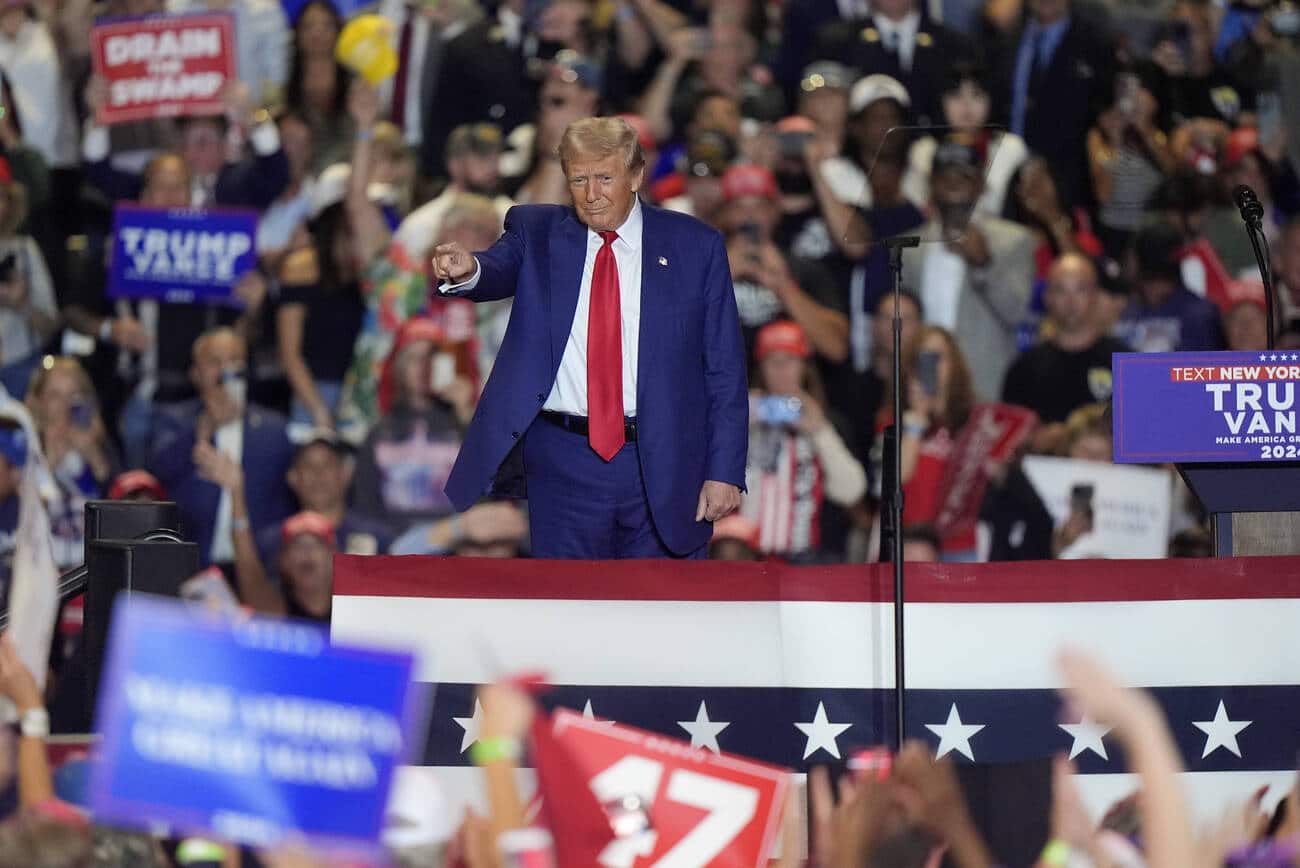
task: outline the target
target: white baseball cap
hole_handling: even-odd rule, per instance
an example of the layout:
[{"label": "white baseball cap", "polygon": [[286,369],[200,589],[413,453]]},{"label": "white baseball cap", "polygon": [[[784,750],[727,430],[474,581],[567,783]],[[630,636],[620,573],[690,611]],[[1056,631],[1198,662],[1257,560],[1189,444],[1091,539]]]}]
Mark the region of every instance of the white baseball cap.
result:
[{"label": "white baseball cap", "polygon": [[910,107],[910,97],[904,85],[894,78],[883,74],[873,74],[862,78],[855,82],[850,92],[849,104],[851,113],[856,114],[880,99],[893,99],[904,107]]}]

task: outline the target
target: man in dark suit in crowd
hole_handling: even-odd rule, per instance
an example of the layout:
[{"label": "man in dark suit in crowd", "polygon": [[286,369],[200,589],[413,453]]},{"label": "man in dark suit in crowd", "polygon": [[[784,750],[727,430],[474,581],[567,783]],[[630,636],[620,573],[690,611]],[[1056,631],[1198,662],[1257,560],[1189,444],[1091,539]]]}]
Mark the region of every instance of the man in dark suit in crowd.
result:
[{"label": "man in dark suit in crowd", "polygon": [[[244,340],[231,328],[220,328],[204,334],[194,345],[191,378],[199,398],[162,409],[156,416],[149,467],[177,502],[185,529],[198,544],[204,563],[234,563],[233,533],[244,528],[255,532],[286,517],[293,509],[293,499],[286,482],[286,472],[293,453],[282,416],[246,402],[247,350]],[[212,479],[209,469],[200,463],[196,445],[212,448],[241,464],[248,504],[248,517],[235,516],[230,493]]]},{"label": "man in dark suit in crowd", "polygon": [[970,57],[975,49],[965,37],[940,25],[924,21],[918,0],[874,0],[870,17],[850,20],[836,20],[825,25],[818,34],[815,57],[836,60],[859,70],[863,75],[878,74],[888,75],[903,84],[909,94],[913,117],[918,124],[942,124],[941,87],[945,71],[955,59]]},{"label": "man in dark suit in crowd", "polygon": [[1047,159],[1066,209],[1089,205],[1091,198],[1085,140],[1099,103],[1110,103],[1113,85],[1114,49],[1108,34],[1097,25],[1095,16],[1075,15],[1072,0],[1028,0],[1029,13],[1022,28],[1009,36],[997,54],[997,95],[1007,128],[1024,138],[1031,150]]},{"label": "man in dark suit in crowd", "polygon": [[558,149],[574,206],[516,206],[507,215],[504,235],[491,249],[473,255],[454,242],[434,248],[433,269],[443,292],[461,293],[478,302],[514,296],[511,323],[445,491],[461,511],[501,488],[499,470],[521,445],[534,556],[590,559],[706,556],[712,523],[738,508],[747,452],[748,405],[745,354],[722,235],[691,217],[643,205],[637,197],[646,170],[636,133],[622,118],[585,118],[569,124]]}]

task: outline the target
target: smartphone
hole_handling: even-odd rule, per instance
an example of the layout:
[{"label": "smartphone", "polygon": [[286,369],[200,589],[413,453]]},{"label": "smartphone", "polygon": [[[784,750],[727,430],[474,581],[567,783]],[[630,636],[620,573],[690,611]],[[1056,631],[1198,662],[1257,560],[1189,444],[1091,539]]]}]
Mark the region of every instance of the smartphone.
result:
[{"label": "smartphone", "polygon": [[1258,138],[1261,143],[1271,143],[1277,141],[1282,132],[1283,118],[1281,94],[1275,91],[1265,91],[1258,93],[1256,99],[1256,109],[1258,129]]},{"label": "smartphone", "polygon": [[1141,88],[1141,81],[1137,75],[1132,73],[1122,73],[1116,77],[1115,90],[1116,107],[1124,116],[1130,118],[1136,115],[1138,93]]},{"label": "smartphone", "polygon": [[221,383],[231,401],[240,407],[244,406],[247,395],[247,372],[243,367],[232,367],[224,368],[221,375]]},{"label": "smartphone", "polygon": [[1091,516],[1093,512],[1093,507],[1095,488],[1094,484],[1075,484],[1071,490],[1070,502],[1072,511]]},{"label": "smartphone", "polygon": [[87,402],[79,401],[72,404],[70,411],[70,418],[72,425],[80,429],[88,429],[93,425],[94,417],[94,409],[92,405]]},{"label": "smartphone", "polygon": [[813,135],[812,131],[806,130],[788,130],[779,132],[778,139],[781,156],[785,158],[797,159],[802,158],[805,144]]},{"label": "smartphone", "polygon": [[0,282],[8,282],[13,279],[16,268],[16,257],[14,253],[9,253],[0,259]]},{"label": "smartphone", "polygon": [[768,395],[758,399],[756,407],[756,414],[760,422],[774,426],[795,425],[801,417],[802,403],[800,399],[792,396]]},{"label": "smartphone", "polygon": [[925,394],[932,397],[938,395],[939,389],[939,370],[940,352],[932,350],[923,350],[918,355],[916,366],[916,374],[917,380]]},{"label": "smartphone", "polygon": [[441,352],[434,355],[431,362],[431,387],[434,392],[441,392],[450,386],[454,380],[456,372],[455,358],[449,353]]}]

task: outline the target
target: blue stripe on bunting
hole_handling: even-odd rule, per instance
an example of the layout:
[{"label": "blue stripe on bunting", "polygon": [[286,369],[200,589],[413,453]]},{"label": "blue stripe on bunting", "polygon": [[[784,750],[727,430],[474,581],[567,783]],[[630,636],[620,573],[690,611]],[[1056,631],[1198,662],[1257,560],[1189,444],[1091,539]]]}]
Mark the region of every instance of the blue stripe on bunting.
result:
[{"label": "blue stripe on bunting", "polygon": [[[687,740],[690,736],[676,721],[694,721],[701,702],[706,702],[709,720],[730,723],[716,736],[721,750],[792,768],[805,769],[803,754],[809,740],[794,724],[812,722],[821,703],[828,722],[853,724],[836,740],[842,757],[858,748],[893,743],[893,696],[890,690],[773,688],[625,687],[564,685],[553,688],[543,703],[582,711],[589,700],[595,716]],[[1300,685],[1274,686],[1170,687],[1150,689],[1168,717],[1188,771],[1269,771],[1295,768],[1300,744]],[[955,703],[963,724],[985,726],[968,740],[976,762],[1006,762],[1046,756],[1072,749],[1073,738],[1059,727],[1063,703],[1053,690],[908,690],[908,735],[937,747],[940,739],[924,725],[944,725]],[[423,760],[426,765],[467,765],[469,760],[460,751],[465,731],[453,718],[472,718],[474,684],[438,683]],[[1213,721],[1221,700],[1230,721],[1251,723],[1235,735],[1241,758],[1221,746],[1202,759],[1209,737],[1193,723]],[[1104,738],[1107,760],[1088,749],[1075,758],[1081,773],[1112,773],[1126,771],[1121,749],[1111,737]],[[823,749],[809,757],[807,762],[831,759]],[[955,751],[954,760],[967,761]]]}]

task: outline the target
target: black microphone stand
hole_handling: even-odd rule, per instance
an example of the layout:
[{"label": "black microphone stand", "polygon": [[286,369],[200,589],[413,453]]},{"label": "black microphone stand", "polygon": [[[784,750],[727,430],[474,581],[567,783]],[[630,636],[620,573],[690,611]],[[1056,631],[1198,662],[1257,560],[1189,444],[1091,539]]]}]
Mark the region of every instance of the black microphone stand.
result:
[{"label": "black microphone stand", "polygon": [[1253,190],[1243,185],[1237,188],[1234,197],[1238,206],[1250,240],[1264,287],[1266,305],[1267,349],[1271,350],[1275,348],[1275,335],[1274,312],[1276,302],[1267,242],[1263,235],[1262,221],[1264,209]]},{"label": "black microphone stand", "polygon": [[901,315],[902,251],[906,248],[919,247],[920,236],[897,236],[879,242],[889,250],[889,265],[892,277],[894,305],[892,326],[893,332],[892,370],[893,392],[893,423],[885,434],[885,459],[893,473],[885,474],[882,467],[882,479],[892,475],[892,485],[887,490],[882,485],[882,497],[888,497],[894,586],[894,642],[895,664],[896,749],[901,749],[905,739],[904,593],[903,526],[903,485],[901,477],[901,434],[902,414],[901,381],[902,322]]}]

